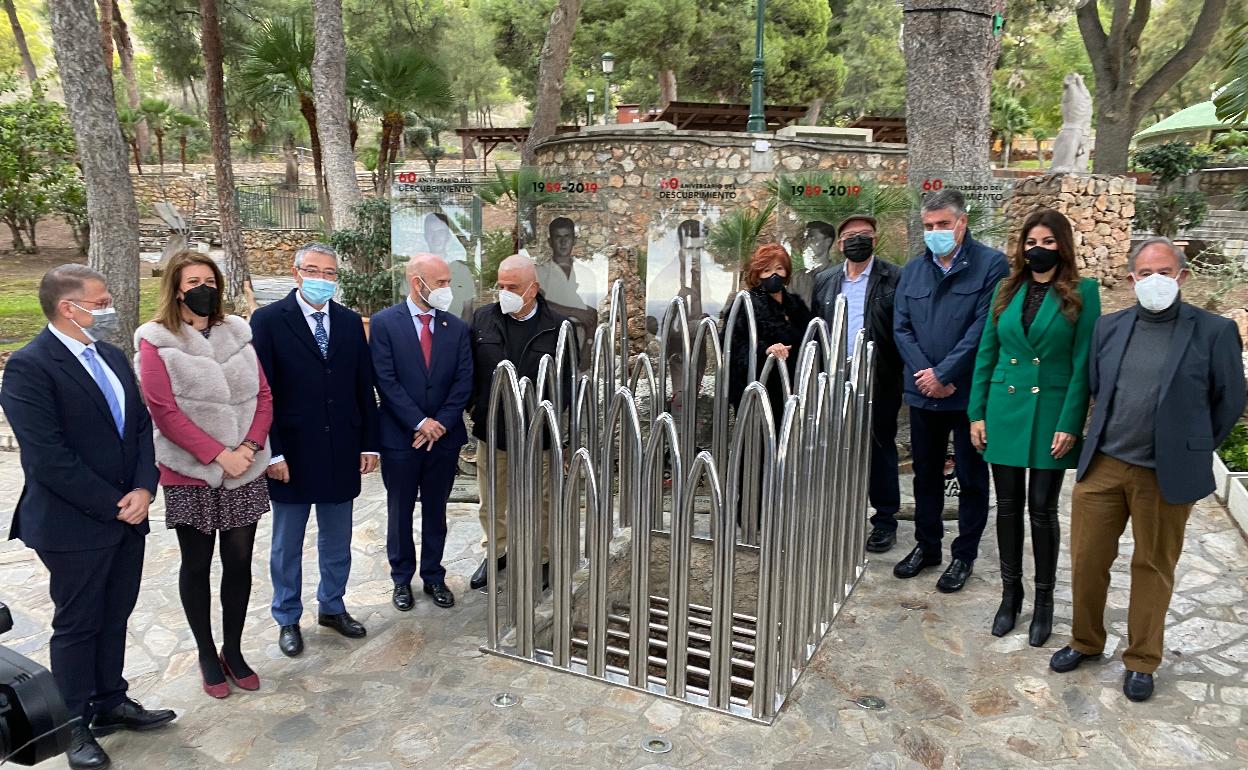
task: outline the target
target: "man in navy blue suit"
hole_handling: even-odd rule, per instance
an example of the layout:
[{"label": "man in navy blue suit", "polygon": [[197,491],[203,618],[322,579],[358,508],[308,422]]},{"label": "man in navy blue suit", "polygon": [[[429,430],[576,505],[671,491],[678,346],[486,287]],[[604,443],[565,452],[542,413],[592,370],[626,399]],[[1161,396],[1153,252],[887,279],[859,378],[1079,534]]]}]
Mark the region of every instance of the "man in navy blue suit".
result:
[{"label": "man in navy blue suit", "polygon": [[410,584],[418,568],[411,523],[417,497],[421,502],[421,547],[419,571],[426,592],[440,608],[453,607],[455,598],[446,584],[442,559],[446,534],[446,506],[457,470],[459,450],[468,438],[462,415],[473,391],[473,369],[467,324],[448,312],[452,299],[450,268],[440,256],[424,253],[414,255],[406,265],[409,298],[372,316],[370,345],[381,408],[381,472],[387,492],[388,521],[387,548],[394,588],[392,600],[397,610],[409,611],[414,603]]},{"label": "man in navy blue suit", "polygon": [[73,730],[67,761],[75,769],[108,767],[110,759],[94,738],[120,729],[149,730],[170,722],[177,716],[170,710],[149,711],[125,695],[129,686],[123,675],[127,622],[136,602],[141,578],[149,507],[157,486],[152,424],[125,354],[102,340],[116,329],[117,315],[103,275],[83,265],[70,264],[51,269],[41,280],[38,299],[50,325],[10,359],[6,368],[0,402],[19,442],[25,483],[13,517],[10,539],[19,539],[35,551],[50,573],[50,592],[54,607],[50,652],[52,672],[71,717],[82,720]]},{"label": "man in navy blue suit", "polygon": [[298,286],[286,298],[258,310],[252,318],[253,343],[273,394],[274,420],[269,439],[273,454],[268,470],[268,486],[274,514],[270,566],[273,587],[272,614],[279,627],[279,647],[286,656],[298,656],[304,648],[299,622],[302,615],[302,561],[306,528],[312,505],[316,505],[320,580],[317,592],[318,623],[351,638],[365,637],[367,629],[347,612],[343,600],[350,571],[353,501],[361,492],[361,475],[375,471],[378,461],[378,419],[370,354],[360,315],[330,300],[337,290],[338,267],[336,253],[329,247],[315,242],[296,251],[293,272]]}]

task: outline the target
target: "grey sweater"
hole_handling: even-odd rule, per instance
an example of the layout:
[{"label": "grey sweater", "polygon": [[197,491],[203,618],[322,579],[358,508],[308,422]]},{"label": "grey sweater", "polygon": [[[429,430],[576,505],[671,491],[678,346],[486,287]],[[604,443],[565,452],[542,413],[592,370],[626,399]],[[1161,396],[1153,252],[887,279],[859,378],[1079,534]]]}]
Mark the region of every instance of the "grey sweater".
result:
[{"label": "grey sweater", "polygon": [[1167,354],[1181,302],[1177,299],[1170,307],[1156,314],[1138,306],[1136,320],[1122,360],[1113,394],[1101,449],[1103,453],[1126,463],[1149,468],[1155,468],[1155,415],[1159,397],[1162,364]]}]

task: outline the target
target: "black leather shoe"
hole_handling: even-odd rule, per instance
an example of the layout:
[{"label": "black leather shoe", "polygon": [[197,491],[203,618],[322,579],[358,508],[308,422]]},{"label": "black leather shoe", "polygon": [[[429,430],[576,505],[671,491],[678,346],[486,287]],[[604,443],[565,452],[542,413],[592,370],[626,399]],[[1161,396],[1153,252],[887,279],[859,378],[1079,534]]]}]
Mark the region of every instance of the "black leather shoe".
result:
[{"label": "black leather shoe", "polygon": [[443,608],[449,608],[454,606],[455,602],[454,596],[445,583],[436,583],[432,584],[425,584],[423,589],[425,594],[431,596],[436,606]]},{"label": "black leather shoe", "polygon": [[1123,692],[1129,700],[1136,702],[1142,702],[1147,700],[1152,696],[1154,689],[1153,675],[1128,670],[1125,675],[1123,685]]},{"label": "black leather shoe", "polygon": [[90,730],[83,726],[75,726],[71,733],[70,747],[67,753],[68,766],[74,770],[98,770],[109,767],[111,763],[110,758],[98,743]]},{"label": "black leather shoe", "polygon": [[901,579],[908,579],[917,576],[923,569],[934,566],[938,566],[943,558],[938,554],[931,556],[926,555],[920,545],[916,547],[900,562],[893,569],[894,576]]},{"label": "black leather shoe", "polygon": [[293,624],[280,626],[278,644],[282,653],[289,657],[295,657],[301,654],[304,648],[304,644],[299,624]]},{"label": "black leather shoe", "polygon": [[1049,666],[1054,671],[1060,673],[1066,673],[1074,670],[1082,663],[1086,660],[1094,658],[1099,656],[1088,655],[1076,650],[1069,646],[1066,646],[1059,650],[1051,657]]},{"label": "black leather shoe", "polygon": [[91,731],[97,736],[107,735],[120,730],[145,731],[158,728],[174,720],[177,714],[173,711],[165,709],[157,710],[147,710],[134,700],[128,698],[111,710],[96,715],[91,724]]},{"label": "black leather shoe", "polygon": [[1021,582],[1012,582],[1003,585],[1003,596],[992,625],[991,632],[993,636],[1002,637],[1012,631],[1016,624],[1017,617],[1021,611],[1024,598],[1024,590]]},{"label": "black leather shoe", "polygon": [[886,552],[892,548],[896,540],[896,534],[895,530],[886,530],[875,526],[870,534],[866,542],[865,548],[868,552],[879,553]]},{"label": "black leather shoe", "polygon": [[318,624],[336,630],[342,635],[349,638],[360,638],[366,636],[366,628],[347,613],[347,612],[336,614],[318,614]]},{"label": "black leather shoe", "polygon": [[399,610],[405,612],[411,610],[414,605],[414,599],[410,584],[396,585],[393,590],[392,601],[393,605]]},{"label": "black leather shoe", "polygon": [[[483,559],[481,563],[470,579],[469,586],[471,590],[476,590],[484,587],[488,581],[488,559]],[[497,568],[500,573],[506,569],[507,558],[505,553],[497,559]]]},{"label": "black leather shoe", "polygon": [[950,593],[960,591],[973,571],[972,565],[959,559],[953,559],[948,567],[938,580],[937,589],[944,593]]},{"label": "black leather shoe", "polygon": [[1051,634],[1054,608],[1053,593],[1053,587],[1044,588],[1037,585],[1036,596],[1033,611],[1032,619],[1029,629],[1029,645],[1033,647],[1043,647],[1045,643]]}]

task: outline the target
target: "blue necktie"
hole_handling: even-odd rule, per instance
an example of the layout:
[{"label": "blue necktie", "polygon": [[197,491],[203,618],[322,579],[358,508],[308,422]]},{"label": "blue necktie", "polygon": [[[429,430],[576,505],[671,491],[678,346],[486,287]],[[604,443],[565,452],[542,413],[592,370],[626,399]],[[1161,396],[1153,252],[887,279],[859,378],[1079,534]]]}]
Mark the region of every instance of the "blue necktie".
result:
[{"label": "blue necktie", "polygon": [[323,359],[327,357],[328,347],[328,334],[323,323],[326,313],[321,311],[318,311],[311,314],[316,324],[314,335],[317,344]]},{"label": "blue necktie", "polygon": [[94,350],[85,347],[82,354],[87,363],[92,376],[103,395],[116,425],[119,434],[124,435],[124,417],[120,403],[114,390]]}]

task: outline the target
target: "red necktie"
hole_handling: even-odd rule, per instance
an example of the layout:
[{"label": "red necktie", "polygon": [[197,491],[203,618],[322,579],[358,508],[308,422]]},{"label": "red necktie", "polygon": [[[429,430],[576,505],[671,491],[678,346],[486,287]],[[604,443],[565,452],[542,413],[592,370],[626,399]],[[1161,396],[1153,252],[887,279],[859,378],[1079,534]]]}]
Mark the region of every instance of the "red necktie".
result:
[{"label": "red necktie", "polygon": [[431,366],[432,342],[432,335],[431,326],[433,318],[432,314],[423,314],[418,316],[423,324],[423,331],[420,337],[420,342],[425,362],[427,367]]}]

